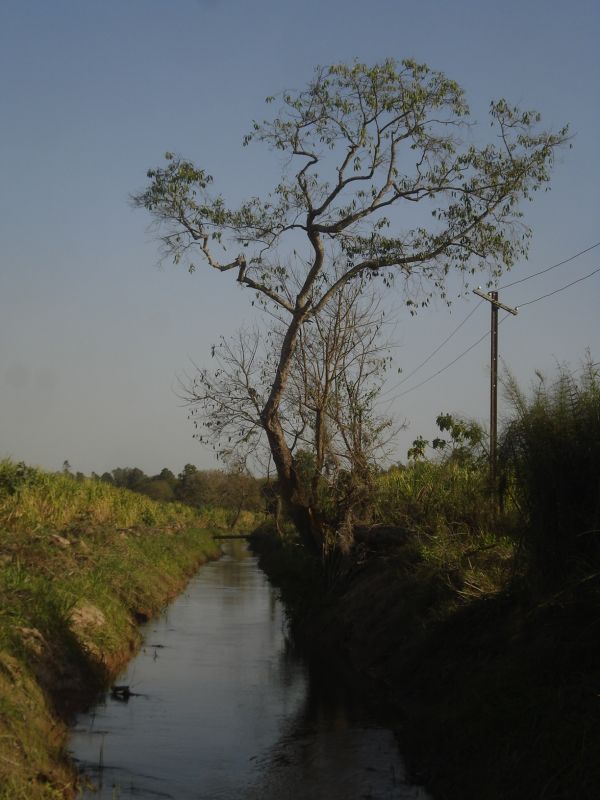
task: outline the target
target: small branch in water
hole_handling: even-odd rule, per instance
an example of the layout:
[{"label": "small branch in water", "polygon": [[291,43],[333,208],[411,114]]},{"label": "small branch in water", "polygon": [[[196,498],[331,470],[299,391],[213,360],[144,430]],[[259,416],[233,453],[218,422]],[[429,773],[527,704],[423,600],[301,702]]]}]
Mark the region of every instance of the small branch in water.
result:
[{"label": "small branch in water", "polygon": [[121,701],[127,702],[131,696],[140,696],[139,693],[134,692],[130,689],[129,685],[113,685],[111,688],[111,696],[115,699]]}]

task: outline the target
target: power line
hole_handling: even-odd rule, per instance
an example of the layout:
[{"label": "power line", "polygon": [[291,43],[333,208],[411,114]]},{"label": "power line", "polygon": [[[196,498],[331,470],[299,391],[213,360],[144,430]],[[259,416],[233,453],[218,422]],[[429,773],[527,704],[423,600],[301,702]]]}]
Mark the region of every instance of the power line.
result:
[{"label": "power line", "polygon": [[[436,377],[444,372],[456,363],[466,355],[485,339],[489,336],[489,331],[486,331],[481,337],[450,362],[433,374],[419,383],[398,394],[393,400],[396,400],[417,389],[424,385]],[[500,325],[511,314],[507,314],[499,321]]]},{"label": "power line", "polygon": [[527,302],[519,304],[516,308],[520,309],[526,306],[530,305],[559,293],[576,284],[588,279],[599,272],[600,272],[600,267],[598,267],[590,273],[571,282],[560,288]]},{"label": "power line", "polygon": [[504,285],[497,288],[501,290],[520,284],[540,275],[544,274],[575,259],[584,254],[600,246],[600,242],[597,242],[589,247],[553,265],[539,271],[531,275]]},{"label": "power line", "polygon": [[[436,372],[417,384],[394,396],[389,402],[391,403],[423,386],[455,364],[489,336],[488,330],[482,336],[454,359]],[[396,386],[396,389],[412,376],[434,356],[471,317],[483,301],[480,301],[461,323],[451,332],[433,352]],[[596,267],[592,272],[573,281],[559,288],[534,299],[518,305],[518,310],[559,293],[591,277],[600,272],[600,267]],[[528,277],[499,288],[506,288],[518,284],[556,268],[599,246],[600,241],[590,247],[551,267],[545,269]],[[506,314],[498,323],[502,324],[510,314]]]},{"label": "power line", "polygon": [[[399,382],[394,388],[394,390],[403,385],[434,357],[453,337],[473,315],[481,303],[481,300],[471,311],[467,316],[432,352]],[[600,242],[598,242],[584,249],[564,260],[524,278],[497,288],[500,290],[517,285],[547,272],[567,263],[592,250],[600,246]],[[545,297],[551,295],[543,295]]]},{"label": "power line", "polygon": [[396,388],[398,388],[402,385],[431,360],[442,348],[464,325],[471,317],[479,307],[483,301],[480,301],[463,320],[430,354],[397,384]]}]

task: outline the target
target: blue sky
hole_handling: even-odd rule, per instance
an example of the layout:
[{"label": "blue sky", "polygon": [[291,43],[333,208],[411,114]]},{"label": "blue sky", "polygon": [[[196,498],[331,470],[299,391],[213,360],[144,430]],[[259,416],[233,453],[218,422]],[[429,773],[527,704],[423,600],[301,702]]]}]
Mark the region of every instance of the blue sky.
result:
[{"label": "blue sky", "polygon": [[[570,123],[574,148],[560,153],[550,191],[523,208],[534,233],[528,261],[518,266],[500,285],[531,274],[600,241],[600,160],[597,143],[600,126],[600,6],[591,0],[564,3],[376,0],[369,4],[348,0],[289,2],[223,0],[1,0],[0,17],[0,454],[56,470],[65,459],[84,473],[134,464],[151,473],[167,466],[178,472],[187,461],[211,467],[211,455],[196,443],[173,384],[190,362],[207,363],[212,342],[253,317],[248,297],[223,276],[157,265],[159,253],[146,217],[128,205],[129,194],[143,187],[147,168],[157,165],[167,149],[190,157],[214,175],[216,185],[231,202],[269,190],[278,174],[278,158],[257,145],[245,150],[240,144],[253,119],[265,115],[264,97],[285,88],[301,88],[310,78],[315,65],[342,61],[413,57],[447,73],[464,87],[475,118],[484,121],[489,100],[500,97],[541,111],[548,128]],[[577,366],[587,347],[600,359],[600,274],[527,308],[500,327],[500,355],[525,387],[537,369],[552,373],[558,361]],[[397,458],[418,434],[430,435],[438,412],[452,411],[487,420],[489,347],[485,341],[435,380],[393,402],[392,411],[410,427],[398,437]],[[455,301],[450,312],[440,302],[415,319],[398,316],[394,365],[408,372],[422,361],[474,307],[475,298]],[[506,304],[518,305],[562,286],[600,266],[599,248],[564,266],[501,293]],[[481,306],[439,354],[401,387],[404,391],[438,370],[485,333],[490,311]],[[392,382],[388,398],[398,395]]]}]

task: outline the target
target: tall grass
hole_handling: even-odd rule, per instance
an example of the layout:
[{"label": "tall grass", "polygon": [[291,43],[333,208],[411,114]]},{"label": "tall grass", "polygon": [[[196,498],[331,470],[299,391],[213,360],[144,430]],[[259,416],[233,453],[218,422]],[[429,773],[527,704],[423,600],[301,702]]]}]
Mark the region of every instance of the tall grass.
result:
[{"label": "tall grass", "polygon": [[485,468],[478,464],[461,464],[450,459],[438,461],[418,461],[410,463],[407,467],[395,468],[377,478],[374,502],[376,519],[381,522],[403,526],[411,530],[434,532],[442,526],[464,531],[471,531],[487,527],[490,521],[487,476]]},{"label": "tall grass", "polygon": [[510,376],[505,383],[512,413],[501,434],[500,467],[505,492],[502,514],[492,514],[486,461],[481,458],[456,459],[451,456],[434,460],[417,460],[378,477],[373,503],[375,521],[398,526],[414,535],[424,556],[451,565],[458,563],[461,555],[476,548],[496,549],[506,559],[513,557],[512,575],[526,573],[541,589],[590,584],[600,577],[600,372],[589,358],[576,375],[563,366],[551,382],[540,376],[532,391],[525,394]]},{"label": "tall grass", "polygon": [[[469,600],[496,593],[503,588],[510,573],[513,544],[507,533],[506,517],[499,520],[491,511],[487,464],[480,458],[457,459],[452,456],[433,460],[418,460],[378,476],[374,498],[374,520],[386,526],[394,526],[399,544],[403,544],[403,559],[415,593],[427,597],[442,615],[450,612],[454,606]],[[387,532],[388,541],[393,541],[394,530]]]},{"label": "tall grass", "polygon": [[63,529],[76,524],[109,525],[126,528],[137,525],[165,525],[198,522],[198,516],[195,510],[182,504],[162,504],[125,489],[118,489],[100,481],[89,479],[79,481],[66,474],[48,472],[4,459],[0,463],[0,527],[12,531],[26,530],[33,531],[43,528]]},{"label": "tall grass", "polygon": [[523,545],[528,556],[530,568],[543,583],[555,584],[572,573],[580,573],[583,580],[600,572],[600,381],[598,369],[588,359],[578,375],[574,375],[565,368],[561,368],[556,379],[549,383],[540,374],[538,383],[528,398],[510,377],[507,382],[507,392],[514,410],[514,418],[507,426],[502,440],[501,453],[505,468],[511,476],[512,491],[524,517]]}]

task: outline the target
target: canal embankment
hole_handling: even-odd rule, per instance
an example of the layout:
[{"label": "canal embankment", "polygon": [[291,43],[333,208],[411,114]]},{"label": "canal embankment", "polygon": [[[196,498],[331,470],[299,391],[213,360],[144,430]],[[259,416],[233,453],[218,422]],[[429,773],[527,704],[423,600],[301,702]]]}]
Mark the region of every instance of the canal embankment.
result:
[{"label": "canal embankment", "polygon": [[157,503],[139,495],[90,480],[79,482],[69,476],[48,473],[6,460],[0,464],[0,799],[5,800],[46,800],[74,796],[76,774],[66,752],[69,719],[105,688],[140,646],[139,624],[155,615],[180,592],[201,564],[220,555],[220,547],[212,540],[210,515],[200,516],[188,507]]},{"label": "canal embankment", "polygon": [[[532,594],[516,582],[506,582],[503,589],[474,594],[454,568],[436,567],[422,558],[414,538],[401,529],[383,527],[366,532],[353,557],[329,568],[326,578],[295,542],[268,535],[256,536],[251,546],[260,554],[260,564],[282,592],[296,637],[311,652],[359,672],[393,717],[402,752],[414,780],[425,784],[437,800],[593,800],[600,792],[600,710],[597,680],[600,665],[597,646],[598,618],[595,585],[570,586],[560,593]],[[479,569],[480,579],[498,567],[498,556],[488,549],[471,555],[471,567]]]}]

